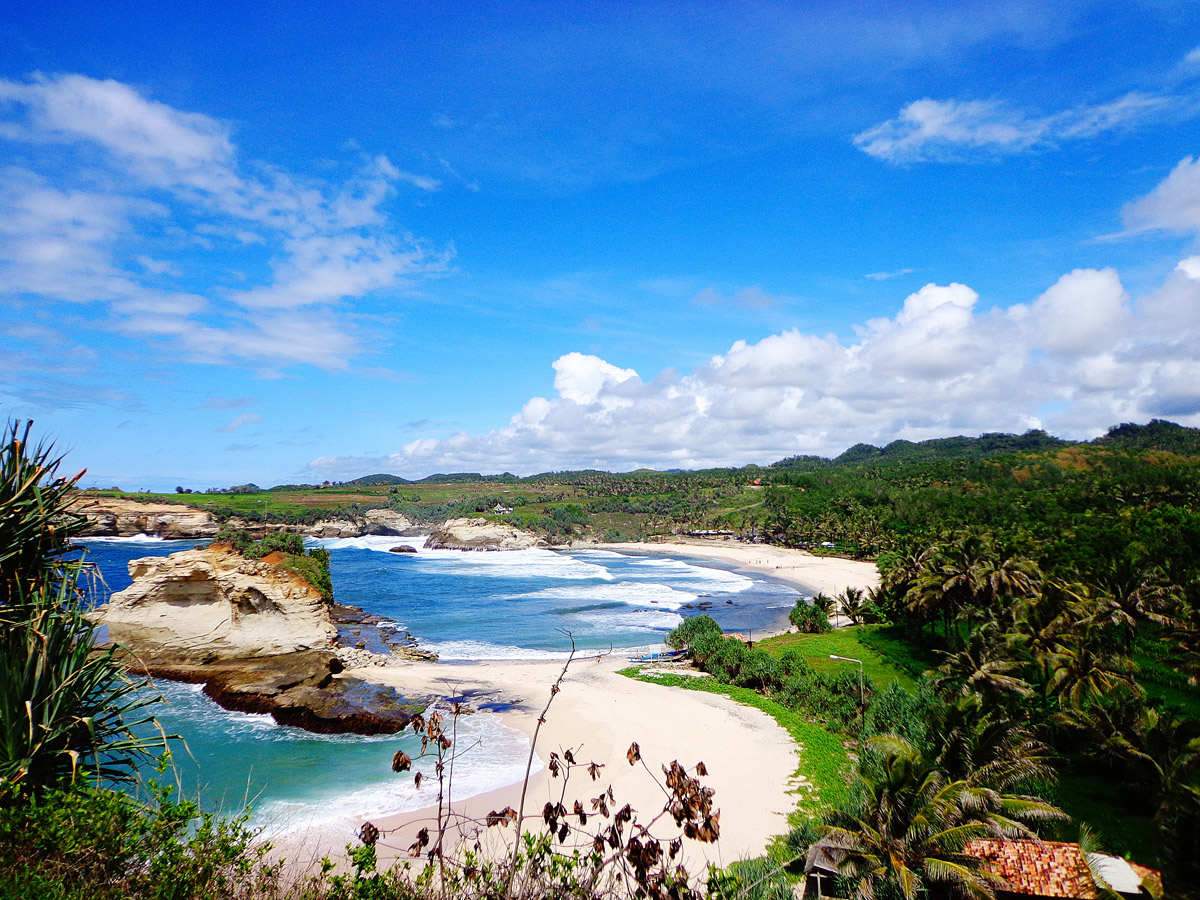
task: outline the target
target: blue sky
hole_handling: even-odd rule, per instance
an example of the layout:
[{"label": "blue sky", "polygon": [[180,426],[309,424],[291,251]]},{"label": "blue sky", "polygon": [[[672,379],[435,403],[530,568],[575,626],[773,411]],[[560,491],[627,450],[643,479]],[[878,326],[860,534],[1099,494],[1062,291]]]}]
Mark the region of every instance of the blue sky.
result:
[{"label": "blue sky", "polygon": [[823,3],[333,4],[9,4],[0,20],[0,415],[32,419],[90,472],[85,482],[135,489],[333,480],[384,470],[418,478],[432,472],[767,463],[796,453],[836,454],[851,444],[1042,427],[1064,437],[1089,438],[1115,423],[1161,417],[1200,426],[1200,3]]}]

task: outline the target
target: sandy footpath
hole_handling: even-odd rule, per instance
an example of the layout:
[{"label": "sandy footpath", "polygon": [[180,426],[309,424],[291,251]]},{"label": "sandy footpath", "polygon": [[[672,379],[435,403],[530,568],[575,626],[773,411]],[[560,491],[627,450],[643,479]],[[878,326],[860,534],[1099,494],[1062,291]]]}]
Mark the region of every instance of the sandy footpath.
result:
[{"label": "sandy footpath", "polygon": [[[592,799],[611,786],[616,799],[614,810],[629,802],[645,824],[663,809],[664,791],[641,765],[630,766],[625,756],[632,742],[638,742],[643,760],[662,781],[661,765],[677,760],[690,769],[703,760],[709,774],[702,782],[715,790],[714,805],[720,809],[721,840],[715,845],[686,841],[688,868],[699,872],[707,861],[722,865],[761,854],[771,838],[787,830],[786,816],[796,807],[798,783],[793,780],[802,748],[768,715],[722,696],[646,684],[616,673],[629,664],[626,654],[597,658],[594,654],[574,660],[541,728],[536,749],[540,760],[548,762],[551,752],[571,748],[578,761],[603,763],[601,778],[593,783],[582,768],[572,773],[563,802],[569,811],[578,798],[590,814]],[[409,696],[466,694],[474,706],[498,708],[505,723],[532,736],[563,661],[503,661],[470,664],[418,663],[353,670],[347,675],[391,685]],[[785,580],[807,591],[833,594],[849,586],[868,587],[878,583],[875,565],[768,546],[699,540],[663,543],[591,544],[590,548],[712,558],[734,564],[738,569]],[[402,857],[420,827],[433,827],[435,810],[429,808],[373,821],[386,833],[380,842],[381,858]],[[520,805],[520,783],[453,804],[462,817],[480,820],[490,811]],[[558,800],[564,785],[544,768],[532,777],[524,806],[530,827],[537,827],[545,801]],[[345,842],[345,835],[308,835],[304,845],[335,854]],[[655,833],[668,839],[677,833],[668,818]],[[436,802],[437,784],[425,781],[431,804]],[[511,829],[492,828],[491,838],[511,834]]]}]

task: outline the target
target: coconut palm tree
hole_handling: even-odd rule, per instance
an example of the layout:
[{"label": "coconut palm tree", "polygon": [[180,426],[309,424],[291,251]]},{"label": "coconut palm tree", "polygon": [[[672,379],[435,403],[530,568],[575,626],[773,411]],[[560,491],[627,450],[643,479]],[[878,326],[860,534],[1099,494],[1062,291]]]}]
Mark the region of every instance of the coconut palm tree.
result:
[{"label": "coconut palm tree", "polygon": [[1176,710],[1142,707],[1139,714],[1129,727],[1110,733],[1102,746],[1104,751],[1120,760],[1125,766],[1131,781],[1151,796],[1156,808],[1156,821],[1169,820],[1186,809],[1200,809],[1200,790],[1194,782],[1194,774],[1200,771],[1200,721],[1182,716]]},{"label": "coconut palm tree", "polygon": [[963,649],[955,653],[944,653],[945,660],[934,672],[934,682],[941,688],[953,688],[966,695],[983,695],[993,702],[1000,702],[1006,699],[1032,696],[1033,687],[1021,677],[1024,661],[1009,641],[1005,640],[994,623],[989,622],[969,634]]},{"label": "coconut palm tree", "polygon": [[1050,673],[1045,686],[1047,695],[1058,698],[1060,703],[1080,708],[1087,700],[1099,697],[1121,688],[1136,694],[1141,692],[1135,678],[1136,666],[1131,659],[1103,651],[1095,631],[1089,630],[1081,634],[1073,634],[1058,643],[1046,661]]},{"label": "coconut palm tree", "polygon": [[864,613],[864,590],[854,587],[847,587],[838,597],[839,612],[848,619],[853,626],[861,623]]},{"label": "coconut palm tree", "polygon": [[894,892],[909,900],[931,887],[940,887],[973,898],[993,898],[996,881],[982,867],[980,861],[961,852],[969,840],[982,837],[1035,838],[1026,822],[1065,818],[1058,809],[1035,799],[1010,796],[965,780],[951,780],[909,742],[891,735],[870,739],[869,750],[878,757],[877,774],[860,776],[861,800],[852,807],[833,810],[821,830],[827,843],[842,852],[839,868],[856,900],[868,900]]},{"label": "coconut palm tree", "polygon": [[962,780],[988,789],[1005,792],[1033,780],[1049,782],[1054,780],[1054,770],[1050,764],[1051,750],[1035,737],[1025,720],[1004,712],[975,694],[967,694],[935,707],[929,714],[927,730],[932,746],[929,754],[936,767],[952,780]]}]

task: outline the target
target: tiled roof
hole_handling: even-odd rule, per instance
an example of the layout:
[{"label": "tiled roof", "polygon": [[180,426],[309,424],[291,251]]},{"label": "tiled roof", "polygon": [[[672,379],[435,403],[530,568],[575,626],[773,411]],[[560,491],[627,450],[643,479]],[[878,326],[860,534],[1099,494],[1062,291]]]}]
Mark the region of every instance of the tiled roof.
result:
[{"label": "tiled roof", "polygon": [[[989,870],[1004,881],[1010,893],[1053,898],[1073,898],[1077,900],[1095,900],[1098,895],[1079,844],[1047,841],[1016,841],[993,839],[975,839],[964,847],[965,854],[984,860]],[[1104,857],[1128,869],[1152,889],[1159,876],[1155,870],[1113,858]]]},{"label": "tiled roof", "polygon": [[1010,892],[1044,897],[1073,898],[1080,900],[1095,900],[1097,893],[1087,874],[1087,868],[1078,844],[1055,842],[1013,841],[993,839],[977,839],[969,842],[963,849],[966,854],[986,861],[988,870],[1006,882]]}]

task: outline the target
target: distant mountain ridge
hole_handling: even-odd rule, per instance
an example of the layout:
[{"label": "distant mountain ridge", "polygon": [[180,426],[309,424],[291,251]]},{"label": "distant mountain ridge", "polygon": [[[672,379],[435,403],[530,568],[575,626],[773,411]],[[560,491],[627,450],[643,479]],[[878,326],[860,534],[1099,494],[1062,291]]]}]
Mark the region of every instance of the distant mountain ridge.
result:
[{"label": "distant mountain ridge", "polygon": [[[1031,429],[1020,435],[1000,432],[984,433],[977,437],[956,436],[919,441],[895,440],[882,447],[859,442],[834,458],[809,455],[787,457],[764,467],[750,465],[739,468],[747,470],[810,469],[870,464],[904,464],[956,459],[973,460],[996,456],[1060,449],[1076,445],[1088,445],[1122,451],[1166,451],[1187,455],[1200,455],[1200,428],[1187,427],[1166,420],[1152,419],[1146,425],[1124,423],[1110,427],[1106,434],[1091,441],[1079,442],[1055,437],[1040,429]],[[603,470],[585,469],[543,473],[522,477],[506,472],[495,476],[476,473],[435,473],[416,480],[385,473],[362,476],[340,484],[353,487],[400,485],[472,483],[519,483],[570,482],[594,476],[609,476]],[[690,470],[673,469],[659,470],[643,468],[619,475],[631,477],[642,475],[687,475]],[[738,467],[716,467],[708,471],[736,471]],[[232,489],[239,492],[250,485]]]}]

